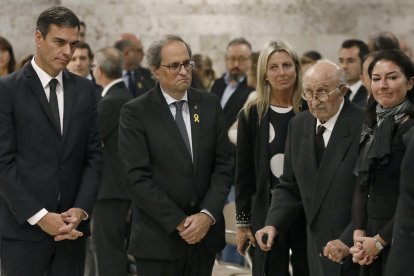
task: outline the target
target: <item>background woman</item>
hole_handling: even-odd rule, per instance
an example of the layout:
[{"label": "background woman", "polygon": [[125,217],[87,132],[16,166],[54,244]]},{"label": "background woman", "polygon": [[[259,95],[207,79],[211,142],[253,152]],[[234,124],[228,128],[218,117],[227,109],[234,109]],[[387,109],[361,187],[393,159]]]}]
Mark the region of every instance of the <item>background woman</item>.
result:
[{"label": "background woman", "polygon": [[368,104],[366,122],[362,133],[360,154],[355,171],[358,177],[358,182],[355,189],[353,204],[353,218],[355,226],[354,237],[355,243],[351,250],[354,262],[362,263],[362,275],[372,275],[379,276],[384,275],[384,269],[391,244],[394,215],[399,194],[400,168],[403,157],[406,150],[405,135],[414,125],[414,93],[413,89],[414,79],[414,64],[401,50],[388,50],[377,53],[368,67],[368,72],[371,79],[371,88],[374,99]]},{"label": "background woman", "polygon": [[12,47],[8,40],[7,40],[3,37],[0,36],[0,76],[3,76],[12,73],[15,69],[15,65],[16,63]]},{"label": "background woman", "polygon": [[[273,187],[278,184],[278,177],[282,174],[284,149],[289,120],[299,111],[301,80],[301,71],[298,57],[287,43],[282,41],[268,43],[261,53],[258,60],[257,83],[257,98],[246,105],[240,113],[238,119],[236,183],[236,211],[238,251],[243,255],[242,248],[247,238],[252,244],[256,244],[253,233],[264,226],[266,216],[271,200],[271,192]],[[294,275],[308,275],[308,270],[306,253],[305,218],[302,212],[292,227],[289,234],[280,238],[268,255],[258,248],[252,249],[253,275],[262,275],[264,269],[268,275],[289,275],[289,249],[292,248],[292,263]]]}]

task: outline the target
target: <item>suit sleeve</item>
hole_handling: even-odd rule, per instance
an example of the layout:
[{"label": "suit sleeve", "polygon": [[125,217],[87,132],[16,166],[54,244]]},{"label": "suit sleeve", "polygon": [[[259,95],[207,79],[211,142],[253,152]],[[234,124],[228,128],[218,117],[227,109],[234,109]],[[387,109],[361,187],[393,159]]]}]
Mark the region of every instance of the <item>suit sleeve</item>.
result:
[{"label": "suit sleeve", "polygon": [[236,221],[239,226],[250,226],[251,222],[251,207],[252,197],[255,192],[255,167],[254,150],[255,146],[253,140],[252,125],[254,121],[251,112],[250,113],[247,119],[243,110],[238,117],[238,136],[237,140],[238,142],[236,156],[236,173],[235,190],[236,212]]},{"label": "suit sleeve", "polygon": [[216,138],[215,159],[215,165],[210,180],[210,184],[206,194],[200,206],[203,209],[207,209],[212,214],[215,219],[218,219],[222,215],[224,204],[233,182],[233,169],[231,159],[232,157],[230,149],[230,143],[228,139],[227,132],[225,129],[222,109],[217,99],[214,97],[215,111]]},{"label": "suit sleeve", "polygon": [[271,203],[266,220],[265,225],[275,226],[280,235],[286,233],[298,214],[302,205],[300,193],[296,180],[295,174],[293,170],[291,151],[293,142],[292,140],[294,135],[302,135],[299,133],[292,133],[292,119],[289,124],[285,152],[283,173],[279,179],[280,183],[275,188],[272,195]]},{"label": "suit sleeve", "polygon": [[73,207],[79,207],[90,215],[92,211],[97,195],[102,171],[102,164],[101,143],[99,137],[97,125],[97,108],[96,97],[91,82],[89,82],[90,90],[90,127],[85,149],[85,157],[81,182]]},{"label": "suit sleeve", "polygon": [[17,149],[16,142],[16,129],[14,121],[14,113],[12,101],[12,96],[13,90],[0,80],[0,194],[7,204],[19,223],[21,224],[25,223],[28,219],[44,207],[43,205],[27,187],[24,180],[18,170],[16,164],[16,153]]},{"label": "suit sleeve", "polygon": [[148,139],[144,123],[140,119],[135,106],[127,104],[121,108],[119,135],[119,147],[120,155],[123,163],[128,185],[131,191],[131,197],[134,201],[145,213],[150,215],[153,220],[158,223],[167,234],[173,233],[186,215],[177,204],[172,201],[158,185],[154,182],[153,177],[151,160],[147,140]]}]

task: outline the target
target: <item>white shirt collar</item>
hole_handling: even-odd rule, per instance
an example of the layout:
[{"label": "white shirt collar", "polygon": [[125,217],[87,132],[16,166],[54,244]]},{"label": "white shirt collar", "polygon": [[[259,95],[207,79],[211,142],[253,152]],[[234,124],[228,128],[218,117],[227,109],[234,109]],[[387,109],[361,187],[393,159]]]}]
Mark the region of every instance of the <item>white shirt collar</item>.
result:
[{"label": "white shirt collar", "polygon": [[360,80],[355,83],[349,86],[349,88],[351,91],[350,99],[352,100],[353,98],[356,94],[358,90],[362,85],[362,81]]},{"label": "white shirt collar", "polygon": [[322,125],[328,130],[332,133],[334,127],[341,111],[344,105],[345,100],[343,99],[339,109],[336,114],[323,124],[321,123],[319,119],[317,119],[316,129],[317,131],[318,126],[321,125]]},{"label": "white shirt collar", "polygon": [[185,93],[183,97],[181,98],[183,99],[178,100],[172,97],[163,90],[161,86],[160,86],[162,93],[167,102],[168,105],[170,105],[175,102],[183,100],[187,102],[188,102],[188,97],[187,90]]},{"label": "white shirt collar", "polygon": [[39,78],[42,84],[42,86],[45,90],[45,88],[53,78],[56,78],[63,89],[63,82],[62,75],[62,71],[60,71],[58,75],[55,77],[53,77],[48,74],[42,69],[39,67],[35,61],[35,56],[34,56],[31,62],[31,64]]},{"label": "white shirt collar", "polygon": [[120,82],[123,82],[123,79],[121,78],[117,78],[119,79],[116,79],[111,82],[107,85],[106,85],[101,93],[102,97],[104,97],[106,95],[110,88],[111,88],[115,85]]}]

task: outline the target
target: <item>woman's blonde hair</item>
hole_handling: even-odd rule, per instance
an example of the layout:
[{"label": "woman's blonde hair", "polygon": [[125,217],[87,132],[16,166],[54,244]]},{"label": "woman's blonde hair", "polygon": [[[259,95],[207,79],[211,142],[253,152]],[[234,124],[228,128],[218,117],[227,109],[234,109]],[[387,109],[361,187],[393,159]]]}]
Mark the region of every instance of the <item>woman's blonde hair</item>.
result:
[{"label": "woman's blonde hair", "polygon": [[298,113],[300,110],[300,104],[301,100],[300,91],[302,87],[302,81],[300,61],[297,55],[292,48],[287,42],[281,40],[277,40],[268,43],[260,53],[257,66],[257,95],[256,99],[247,104],[243,109],[247,117],[250,110],[253,106],[257,107],[259,122],[260,123],[266,115],[270,105],[271,85],[266,79],[266,74],[268,62],[271,55],[276,52],[286,52],[292,59],[295,66],[296,78],[293,89],[292,101],[294,113]]}]

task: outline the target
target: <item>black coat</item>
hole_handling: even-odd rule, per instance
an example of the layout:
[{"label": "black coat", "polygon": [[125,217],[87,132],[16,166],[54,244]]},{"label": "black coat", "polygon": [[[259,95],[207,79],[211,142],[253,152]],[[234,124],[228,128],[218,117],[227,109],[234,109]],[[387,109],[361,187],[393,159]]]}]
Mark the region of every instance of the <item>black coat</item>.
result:
[{"label": "black coat", "polygon": [[303,206],[305,213],[308,227],[308,258],[310,269],[310,274],[316,276],[355,275],[357,267],[353,264],[349,255],[342,266],[324,258],[318,257],[323,248],[329,240],[339,239],[347,245],[352,247],[353,241],[353,230],[351,222],[351,203],[355,180],[353,172],[354,165],[358,155],[358,149],[363,115],[363,111],[346,100],[337,120],[322,159],[319,169],[317,167],[315,145],[316,119],[307,111],[301,112],[291,120],[289,128],[285,151],[284,169],[279,184],[273,193],[271,206],[266,221],[266,225],[273,225],[282,234],[286,232],[300,207]]},{"label": "black coat", "polygon": [[214,253],[219,251],[225,246],[223,208],[232,180],[230,157],[228,146],[227,134],[223,126],[222,111],[217,98],[209,93],[188,88],[188,100],[190,109],[193,155],[193,162],[178,128],[158,84],[154,89],[124,105],[121,112],[119,141],[127,178],[127,182],[131,190],[133,219],[129,252],[135,257],[149,259],[176,259],[183,251],[186,245],[177,232],[176,228],[186,216],[196,213],[206,208],[216,220],[216,224],[211,227],[202,242]]},{"label": "black coat", "polygon": [[[96,197],[100,180],[101,162],[100,145],[96,121],[96,98],[91,81],[63,70],[64,104],[63,135],[53,119],[52,114],[45,92],[38,77],[30,63],[21,70],[0,79],[0,236],[20,240],[38,241],[49,236],[38,227],[30,225],[27,220],[43,208],[51,212],[59,213],[74,207],[78,207],[91,214]],[[84,221],[79,225],[78,229],[87,235],[89,232],[88,221]]]}]

